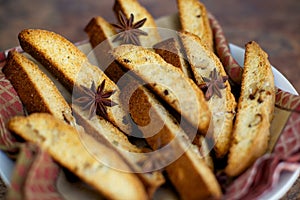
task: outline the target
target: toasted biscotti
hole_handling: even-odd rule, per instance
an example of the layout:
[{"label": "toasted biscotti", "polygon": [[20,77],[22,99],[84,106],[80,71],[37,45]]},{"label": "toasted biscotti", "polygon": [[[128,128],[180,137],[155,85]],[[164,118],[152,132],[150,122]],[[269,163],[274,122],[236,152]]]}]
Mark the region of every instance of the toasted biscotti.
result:
[{"label": "toasted biscotti", "polygon": [[[150,172],[144,173],[144,172],[137,163],[144,158],[144,153],[150,150],[143,150],[143,148],[137,146],[131,143],[128,139],[120,130],[115,127],[108,121],[98,116],[95,116],[89,120],[88,116],[88,112],[83,110],[79,107],[75,105],[72,105],[72,110],[77,123],[82,126],[87,133],[93,137],[99,142],[106,144],[108,143],[114,146],[111,148],[115,151],[120,153],[125,159],[134,172],[137,172],[137,174],[141,179],[145,185],[148,195],[152,196],[159,186],[163,184],[165,180],[161,172],[157,171]],[[111,166],[114,167],[120,167],[118,166]]]},{"label": "toasted biscotti", "polygon": [[184,52],[181,47],[180,42],[177,38],[171,38],[167,39],[154,45],[153,47],[156,53],[160,55],[166,62],[171,64],[176,67],[182,70],[182,71],[186,76],[190,78],[192,77],[190,67],[187,62],[186,57],[184,54]]},{"label": "toasted biscotti", "polygon": [[[165,61],[182,70],[182,71],[187,77],[192,78],[193,78],[193,76],[185,54],[185,52],[182,46],[180,41],[173,38],[170,38],[154,45],[155,52],[161,56]],[[204,156],[206,162],[208,166],[212,169],[214,169],[214,166],[212,158],[210,155],[210,150],[203,136],[199,134],[197,134],[192,143],[199,147],[199,149]],[[189,132],[189,127],[182,127],[185,131]]]},{"label": "toasted biscotti", "polygon": [[[75,174],[84,181],[96,189],[105,197],[109,199],[147,199],[147,195],[143,185],[136,174],[124,172],[114,169],[109,166],[103,164],[95,158],[101,156],[102,159],[106,159],[112,162],[117,162],[122,168],[126,168],[126,164],[120,156],[105,145],[97,142],[86,134],[79,128],[77,129],[65,123],[49,114],[43,113],[34,113],[27,117],[20,116],[12,118],[8,124],[9,130],[17,134],[26,140],[35,143],[48,152],[53,158],[57,162]],[[93,147],[93,151],[88,151],[86,147],[82,144],[85,143]]]},{"label": "toasted biscotti", "polygon": [[202,92],[193,81],[186,77],[181,70],[166,62],[157,54],[140,46],[128,45],[123,45],[115,48],[112,52],[116,59],[122,66],[136,74],[140,78],[158,95],[174,109],[179,113],[191,124],[205,134],[209,125],[211,114]]},{"label": "toasted biscotti", "polygon": [[93,17],[86,26],[84,30],[87,34],[88,34],[90,43],[91,43],[92,47],[95,47],[105,40],[117,34],[117,33],[113,26],[102,17],[100,16],[95,16],[97,17]]},{"label": "toasted biscotti", "polygon": [[[92,18],[88,24],[85,28],[85,32],[88,34],[89,40],[93,48],[93,50],[96,56],[99,63],[103,63],[104,64],[99,64],[106,68],[102,70],[104,71],[104,72],[113,82],[117,83],[119,79],[123,76],[124,72],[115,61],[111,61],[110,57],[111,55],[107,53],[112,49],[114,44],[110,40],[113,36],[117,34],[113,26],[109,23],[103,18],[99,16]],[[109,63],[104,61],[109,60]]]},{"label": "toasted biscotti", "polygon": [[2,71],[13,86],[21,100],[26,109],[28,113],[41,112],[45,112],[50,113],[56,117],[63,120],[65,115],[71,115],[71,109],[60,92],[56,87],[52,81],[47,77],[47,75],[40,70],[37,64],[30,60],[20,53],[16,51],[10,51],[8,55],[7,61]]},{"label": "toasted biscotti", "polygon": [[[99,125],[103,123],[101,123],[101,118],[98,117],[92,121],[88,120],[82,115],[82,111],[76,112],[73,107],[73,112],[75,111],[79,124],[87,128],[87,132],[91,133],[105,133],[104,135],[107,136],[111,143],[116,144],[123,154],[132,165],[137,172],[141,172],[141,169],[137,169],[138,167],[134,162],[138,162],[138,159],[142,159],[141,156],[132,156],[130,152],[141,153],[144,151],[140,148],[137,148],[136,146],[129,142],[127,137],[124,136],[124,134],[120,133],[116,130],[112,131],[113,127],[112,128],[108,121],[104,124],[107,126],[100,128]],[[116,33],[116,32],[111,24],[107,22],[103,17],[97,16],[92,19],[85,28],[85,32],[88,34],[90,43],[94,49],[97,57],[99,52],[101,53],[99,62],[102,62],[101,59],[106,56],[104,54],[111,55],[107,54],[112,48],[114,44],[109,41]],[[164,178],[158,170],[153,172],[145,173],[138,173],[138,174],[144,182],[145,185],[150,196],[154,195],[153,194],[160,185],[164,183]],[[124,75],[124,71],[121,68],[117,62],[113,61],[104,71],[107,76],[116,83]],[[106,42],[101,47],[97,48],[100,43],[100,46],[102,42]],[[103,46],[108,49],[103,51]],[[106,129],[100,132],[104,127]],[[111,131],[111,135],[106,133],[110,133]]]},{"label": "toasted biscotti", "polygon": [[[224,157],[228,152],[230,146],[232,129],[233,125],[233,120],[235,116],[236,101],[231,91],[230,85],[228,81],[224,82],[225,88],[220,90],[221,97],[215,94],[207,101],[210,111],[211,109],[212,114],[213,136],[215,143],[214,149],[217,157]],[[185,32],[180,35],[184,47],[196,82],[199,87],[206,84],[203,80],[202,76],[210,79],[210,75],[215,69],[219,77],[220,76],[226,76],[226,73],[224,69],[222,64],[215,54],[206,47],[200,38],[193,34]]]},{"label": "toasted biscotti", "polygon": [[20,32],[18,37],[19,37],[20,44],[23,49],[47,68],[50,72],[54,74],[65,87],[76,96],[74,93],[73,88],[82,87],[91,88],[93,81],[97,88],[105,79],[105,86],[104,91],[116,91],[111,97],[111,99],[118,104],[111,107],[107,107],[107,114],[106,118],[123,131],[129,135],[131,128],[130,124],[126,121],[128,117],[121,104],[119,101],[119,90],[116,84],[107,77],[100,69],[89,62],[86,55],[82,52],[73,44],[65,38],[58,34],[50,31],[37,29],[27,29]]},{"label": "toasted biscotti", "polygon": [[145,23],[141,29],[148,33],[148,36],[145,36],[139,37],[142,46],[147,47],[151,47],[155,44],[161,40],[157,28],[155,21],[151,14],[148,12],[146,8],[141,5],[138,1],[139,0],[115,0],[115,3],[113,8],[115,12],[116,15],[118,15],[120,11],[124,13],[128,20],[131,14],[135,15],[134,16],[134,22],[136,22],[145,18],[147,19]]},{"label": "toasted biscotti", "polygon": [[[216,199],[220,198],[221,194],[220,187],[212,171],[203,158],[198,150],[198,147],[192,145],[189,139],[179,124],[160,103],[150,91],[143,87],[140,87],[131,94],[129,101],[129,106],[131,115],[136,124],[139,126],[145,137],[148,143],[154,149],[154,155],[150,156],[142,165],[146,168],[165,167],[168,176],[178,192],[182,199],[204,199],[211,197]],[[196,134],[198,130],[194,129],[194,134]]]},{"label": "toasted biscotti", "polygon": [[177,0],[177,3],[180,21],[182,28],[183,31],[186,31],[194,34],[201,38],[202,41],[207,45],[209,49],[213,51],[214,49],[213,36],[208,17],[208,14],[206,8],[204,4],[197,0]]},{"label": "toasted biscotti", "polygon": [[256,42],[253,41],[246,44],[244,67],[242,78],[241,93],[238,104],[238,109],[236,119],[234,126],[232,143],[229,154],[227,167],[225,169],[226,174],[230,176],[236,176],[240,174],[252,164],[256,159],[264,154],[267,150],[270,133],[270,123],[273,117],[273,113],[275,101],[275,93],[274,78],[271,66],[268,60],[268,55],[260,47]]},{"label": "toasted biscotti", "polygon": [[82,67],[87,64],[88,60],[85,54],[75,47],[76,46],[63,37],[53,32],[45,30],[35,29],[25,29],[19,33],[18,38],[21,46],[24,51],[28,53],[48,69],[52,73],[58,78],[69,91],[72,91],[73,87],[76,82],[77,75]]}]

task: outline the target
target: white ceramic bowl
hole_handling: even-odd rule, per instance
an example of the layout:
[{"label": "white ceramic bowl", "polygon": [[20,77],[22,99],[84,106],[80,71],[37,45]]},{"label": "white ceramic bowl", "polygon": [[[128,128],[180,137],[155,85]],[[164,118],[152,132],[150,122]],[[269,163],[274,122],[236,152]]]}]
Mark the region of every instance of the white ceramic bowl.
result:
[{"label": "white ceramic bowl", "polygon": [[[275,200],[281,198],[291,187],[298,177],[300,172],[300,168],[299,170],[292,173],[291,172],[287,172],[283,173],[280,177],[279,182],[271,191],[265,194],[264,195],[261,199],[270,199]],[[8,185],[10,184],[10,179],[14,166],[14,162],[7,157],[1,150],[0,152],[0,175],[3,181]],[[273,71],[275,79],[275,83],[277,87],[285,91],[287,91],[293,94],[297,94],[296,90],[293,87],[285,77],[277,70],[273,67]],[[244,64],[243,63],[244,57],[244,49],[232,44],[230,44],[230,49],[234,58],[235,58],[240,65]]]},{"label": "white ceramic bowl", "polygon": [[[292,186],[299,176],[300,172],[300,168],[298,170],[292,173],[293,172],[286,172],[281,175],[279,181],[279,183],[273,187],[271,191],[267,193],[266,193],[260,198],[263,200],[276,200],[281,198]],[[273,71],[275,82],[276,87],[289,92],[292,94],[298,94],[294,87],[291,84],[280,72],[273,67]],[[243,66],[245,50],[242,48],[232,44],[230,44],[230,49],[233,56],[241,66]]]}]

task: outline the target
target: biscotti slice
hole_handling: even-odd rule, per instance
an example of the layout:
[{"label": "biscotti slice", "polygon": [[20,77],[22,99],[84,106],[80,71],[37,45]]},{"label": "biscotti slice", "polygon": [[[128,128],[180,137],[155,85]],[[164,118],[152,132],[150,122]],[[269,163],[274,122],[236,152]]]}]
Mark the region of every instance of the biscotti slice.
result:
[{"label": "biscotti slice", "polygon": [[[87,133],[93,137],[98,141],[102,143],[108,143],[112,144],[114,151],[119,152],[125,159],[134,172],[137,172],[137,174],[141,179],[145,185],[148,195],[152,196],[159,186],[161,186],[165,181],[164,177],[160,171],[156,171],[145,173],[138,164],[139,160],[143,159],[145,151],[142,148],[135,145],[130,142],[127,137],[109,122],[106,120],[98,116],[95,116],[89,120],[88,116],[88,112],[83,110],[79,107],[75,105],[72,105],[72,110],[77,123],[83,127]],[[113,167],[119,167],[118,165]]]},{"label": "biscotti slice", "polygon": [[268,147],[268,143],[270,134],[270,123],[273,117],[274,106],[275,102],[275,93],[274,78],[271,66],[268,60],[268,55],[260,47],[256,42],[253,41],[246,44],[244,66],[242,78],[241,93],[238,104],[238,109],[233,132],[233,139],[229,154],[227,167],[225,169],[226,174],[230,176],[236,176],[240,174],[252,164],[259,157],[265,153]]},{"label": "biscotti slice", "polygon": [[17,93],[26,109],[28,113],[41,112],[45,112],[50,113],[56,117],[63,120],[65,115],[71,115],[71,109],[60,92],[56,87],[52,81],[47,77],[47,75],[40,70],[37,64],[30,60],[20,53],[16,51],[10,51],[8,55],[6,64],[2,70],[6,77],[10,81]]},{"label": "biscotti slice", "polygon": [[[85,87],[91,90],[93,82],[97,89],[105,80],[105,87],[103,92],[110,91],[116,91],[111,97],[111,100],[117,103],[117,105],[111,107],[107,106],[107,116],[104,116],[116,126],[120,128],[124,132],[128,134],[131,132],[131,125],[125,121],[128,117],[119,100],[119,90],[116,84],[107,77],[100,69],[89,62],[86,55],[82,52],[73,44],[65,38],[58,34],[50,31],[37,29],[27,29],[19,32],[19,38],[20,44],[24,50],[37,60],[56,76],[61,83],[72,92],[74,87]],[[73,92],[73,96],[78,95]],[[77,89],[75,93],[77,93]]]},{"label": "biscotti slice", "polygon": [[119,79],[123,76],[124,72],[115,61],[111,61],[114,60],[110,58],[111,55],[107,53],[112,49],[115,44],[115,43],[111,42],[111,39],[117,34],[113,26],[100,16],[99,16],[92,18],[88,24],[85,28],[85,32],[88,34],[89,40],[93,48],[93,51],[98,59],[97,60],[99,64],[100,62],[100,67],[105,67],[101,70],[114,82],[117,83]]},{"label": "biscotti slice", "polygon": [[130,70],[140,78],[156,93],[174,109],[179,113],[190,123],[205,135],[209,125],[211,114],[201,90],[193,82],[193,81],[186,77],[181,70],[166,62],[157,54],[140,46],[128,45],[123,45],[115,48],[113,51],[114,58],[128,70]]},{"label": "biscotti slice", "polygon": [[82,67],[87,64],[88,60],[85,54],[78,49],[75,45],[62,36],[56,33],[50,31],[37,29],[25,29],[19,33],[18,38],[21,46],[24,51],[28,53],[43,65],[61,81],[66,87],[71,92],[76,81],[77,75]]},{"label": "biscotti slice", "polygon": [[[93,120],[94,122],[86,120],[82,112],[76,111],[73,106],[73,112],[75,111],[75,115],[79,115],[77,117],[78,121],[82,126],[87,127],[86,131],[90,133],[95,133],[104,134],[104,136],[108,136],[110,132],[114,132],[109,137],[110,142],[118,144],[118,148],[126,149],[130,152],[140,153],[144,151],[140,148],[138,148],[130,143],[127,138],[125,139],[123,135],[116,131],[112,131],[113,128],[110,128],[107,123],[107,122],[103,125],[101,118],[97,118]],[[95,17],[88,24],[85,29],[89,37],[92,47],[94,47],[97,55],[98,55],[98,45],[105,41],[106,42],[105,46],[110,50],[102,52],[101,53],[100,57],[103,58],[104,54],[108,54],[108,51],[110,51],[114,44],[109,41],[109,39],[116,34],[111,24],[101,17]],[[139,174],[146,185],[149,194],[151,195],[164,181],[164,179],[161,173],[157,171],[149,173],[139,173]],[[112,79],[116,83],[123,76],[125,72],[121,68],[117,62],[113,61],[105,71],[108,77]],[[127,152],[121,151],[121,152],[125,153],[124,157],[127,157],[129,161],[134,162],[138,157],[131,156]],[[132,80],[129,76],[126,76],[126,83]],[[106,131],[99,131],[104,128],[99,126],[103,126],[106,125]],[[121,95],[120,97],[123,102],[127,103]],[[103,51],[102,45],[99,50],[99,51]],[[111,142],[111,139],[116,140]],[[123,88],[127,86],[124,84]],[[134,168],[138,171],[141,170]],[[98,61],[101,62],[101,60]]]},{"label": "biscotti slice", "polygon": [[[154,150],[153,154],[149,156],[150,157],[141,164],[147,169],[156,168],[165,168],[168,176],[182,199],[205,199],[209,197],[217,199],[221,197],[221,190],[213,172],[207,164],[204,158],[200,154],[197,147],[191,144],[190,140],[182,129],[180,124],[168,112],[160,103],[153,94],[143,87],[140,87],[134,91],[130,97],[129,102],[130,113],[133,119],[143,133],[148,143]],[[195,128],[194,136],[197,132]]]},{"label": "biscotti slice", "polygon": [[[96,189],[104,196],[109,199],[146,199],[148,198],[143,185],[136,174],[119,171],[101,163],[101,162],[95,158],[101,156],[102,159],[106,159],[108,162],[117,162],[122,168],[126,168],[126,164],[123,160],[117,153],[106,146],[96,141],[90,137],[80,129],[77,129],[65,123],[49,114],[43,113],[34,113],[27,117],[20,116],[12,118],[8,124],[9,130],[17,134],[26,140],[35,143],[48,152],[53,158],[57,162],[75,174],[81,179]],[[93,148],[93,151],[88,151],[83,144],[83,140]]]},{"label": "biscotti slice", "polygon": [[[207,102],[212,114],[213,136],[215,144],[214,149],[217,157],[224,157],[228,152],[230,146],[232,129],[233,125],[233,120],[235,116],[236,101],[231,91],[230,83],[226,80],[223,84],[223,80],[217,84],[222,84],[226,88],[222,88],[218,85],[215,87],[210,85],[206,92]],[[200,87],[204,85],[210,84],[203,81],[203,77],[211,81],[217,81],[227,74],[226,73],[222,64],[215,54],[211,51],[205,46],[200,38],[188,32],[183,32],[180,36],[186,52],[196,83]],[[207,94],[211,92],[213,93],[211,95]],[[216,76],[212,76],[214,72]],[[220,87],[219,89],[215,88]]]},{"label": "biscotti slice", "polygon": [[212,52],[214,50],[213,37],[212,30],[209,23],[208,14],[206,8],[204,4],[197,0],[177,0],[177,4],[178,8],[180,21],[182,28],[183,31],[186,31],[194,34],[201,38],[201,39],[208,47]]},{"label": "biscotti slice", "polygon": [[115,0],[115,3],[113,8],[115,12],[115,13],[118,17],[120,11],[125,14],[125,15],[129,20],[131,14],[135,15],[134,16],[134,22],[136,22],[145,18],[146,18],[146,21],[142,28],[139,28],[142,30],[148,33],[148,36],[143,36],[139,37],[142,46],[147,47],[151,47],[155,44],[161,40],[154,18],[152,16],[145,7],[142,6],[138,1],[139,0]]},{"label": "biscotti slice", "polygon": [[[149,96],[149,91],[143,87],[142,86],[137,88],[137,89],[138,90],[133,93],[127,91],[130,90],[135,90],[133,89],[137,87],[133,84],[139,84],[127,75],[127,86],[122,90],[121,97],[123,101],[128,102],[129,102],[128,98],[131,98],[131,101],[136,101],[136,103],[130,104],[130,108],[132,105],[136,106],[135,109],[138,109],[138,112],[133,111],[130,113],[132,117],[136,119],[136,116],[140,120],[142,119],[149,118],[148,112],[147,108],[149,108],[146,104],[145,106],[145,101],[143,101],[148,99],[142,98]],[[91,37],[98,37],[98,38],[102,37],[103,38],[97,41],[103,41],[107,39],[109,35],[109,33],[106,28],[100,28],[106,25],[105,24],[105,23],[98,25],[98,29],[95,24],[95,29],[91,30],[91,31],[89,35]],[[203,152],[204,154],[203,158],[204,156],[205,163],[207,163],[211,169],[212,167],[213,169],[213,164],[208,154],[208,152]],[[151,120],[146,120],[146,122],[144,122],[144,125],[149,123],[149,121],[151,121],[153,126],[157,127],[157,125],[159,125],[158,121],[152,118]],[[175,132],[171,132],[169,131],[174,131],[174,129],[171,130],[163,129],[163,131],[167,131],[171,135],[166,135],[166,139],[168,137],[172,137],[177,133]],[[203,148],[200,149],[203,151],[208,150],[205,146],[205,142],[201,142],[203,145],[204,143]],[[199,151],[198,154],[196,152],[194,156],[199,156]],[[188,192],[187,190],[186,190],[181,193]],[[106,31],[106,34],[101,34],[101,32],[105,33]],[[94,41],[94,38],[89,40]],[[99,44],[95,44],[96,47]],[[156,130],[154,127],[152,130]],[[153,142],[152,145],[156,145]],[[103,30],[98,30],[101,29]],[[96,33],[98,32],[99,34]],[[181,182],[183,181],[182,179]]]},{"label": "biscotti slice", "polygon": [[93,48],[94,47],[95,47],[105,40],[117,34],[117,33],[113,26],[102,17],[100,16],[95,16],[97,17],[93,17],[86,26],[84,30],[88,35],[89,36],[89,40]]},{"label": "biscotti slice", "polygon": [[186,76],[190,78],[192,77],[191,72],[191,70],[187,62],[186,57],[179,42],[181,42],[176,38],[170,38],[168,39],[167,39],[154,45],[153,47],[156,53],[160,55],[166,62],[171,64],[176,67],[182,70],[182,71]]}]

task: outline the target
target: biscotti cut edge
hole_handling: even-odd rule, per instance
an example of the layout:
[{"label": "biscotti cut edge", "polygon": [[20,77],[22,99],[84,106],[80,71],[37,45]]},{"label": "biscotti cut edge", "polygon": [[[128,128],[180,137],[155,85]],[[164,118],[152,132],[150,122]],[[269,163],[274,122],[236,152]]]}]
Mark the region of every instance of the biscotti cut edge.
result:
[{"label": "biscotti cut edge", "polygon": [[103,18],[101,16],[97,16],[97,17],[92,18],[88,24],[85,28],[85,32],[86,32],[89,38],[89,40],[93,48],[93,52],[95,53],[97,60],[100,64],[100,65],[104,67],[103,71],[113,82],[117,83],[120,78],[124,75],[124,72],[115,61],[111,61],[110,58],[111,55],[107,53],[112,49],[112,48],[114,44],[110,41],[112,37],[116,35],[116,30],[115,32],[114,27]]},{"label": "biscotti cut edge", "polygon": [[188,78],[192,78],[192,75],[190,67],[187,61],[186,56],[183,51],[182,46],[179,40],[174,38],[170,38],[165,40],[154,45],[153,47],[156,53],[160,55],[165,61],[182,70],[182,71]]},{"label": "biscotti cut edge", "polygon": [[[231,141],[231,137],[233,122],[235,115],[236,104],[235,98],[231,91],[231,87],[228,81],[225,81],[224,84],[225,88],[220,90],[221,98],[215,94],[208,100],[207,100],[209,108],[212,113],[213,137],[215,143],[214,148],[216,156],[220,158],[224,157],[228,152],[230,145]],[[211,80],[210,76],[214,69],[218,76],[226,76],[226,73],[224,69],[222,64],[216,55],[210,50],[207,47],[200,38],[193,34],[188,32],[181,32],[180,36],[188,58],[189,63],[191,67],[195,80],[196,84],[200,87],[204,84],[208,84],[203,81],[203,77]]]},{"label": "biscotti cut edge", "polygon": [[233,139],[228,158],[228,164],[225,169],[225,173],[229,176],[237,176],[247,169],[250,165],[254,163],[256,159],[263,155],[267,151],[270,133],[270,123],[273,117],[275,102],[275,90],[274,77],[267,53],[263,51],[259,45],[256,42],[252,41],[246,44],[246,48],[243,73],[242,77],[241,94],[238,104],[238,109],[233,131]]},{"label": "biscotti cut edge", "polygon": [[[133,173],[122,172],[105,165],[95,158],[101,155],[104,160],[105,156],[107,160],[117,162],[125,168],[126,164],[116,153],[106,146],[97,142],[86,134],[79,128],[77,129],[65,123],[49,114],[43,113],[34,113],[26,117],[22,116],[18,116],[11,119],[8,124],[9,130],[17,134],[26,140],[35,143],[50,154],[56,162],[62,165],[75,174],[81,179],[93,187],[108,199],[148,199],[148,198],[143,185],[137,176]],[[93,152],[87,150],[83,144],[83,139],[86,144],[93,146]]]},{"label": "biscotti cut edge", "polygon": [[[112,25],[107,22],[104,18],[98,16],[90,20],[88,24],[85,29],[89,37],[89,39],[96,52],[96,56],[100,54],[99,62],[101,62],[102,58],[105,57],[114,45],[110,40],[116,33]],[[139,173],[139,175],[143,181],[146,186],[149,195],[152,196],[161,184],[165,181],[163,176],[160,171],[155,171],[148,173]],[[132,80],[129,76],[125,75],[125,73],[116,61],[113,61],[104,71],[107,76],[116,83],[118,83],[118,81],[124,74],[126,77],[126,83]],[[127,146],[128,151],[130,152],[143,151],[139,146],[138,150],[137,147],[132,145],[128,146],[128,142],[121,140],[122,141],[117,141],[118,145],[123,145]],[[97,128],[101,121],[98,117],[98,120],[88,125],[90,128],[90,132],[98,133],[99,128]],[[128,158],[131,162],[137,159],[130,156],[129,152],[129,158],[127,154],[123,155]],[[122,86],[120,85],[121,94],[123,93],[123,88],[128,86],[126,84],[122,84]],[[81,115],[81,123],[85,124],[90,122],[86,121]],[[122,96],[120,96],[123,102],[127,103]],[[105,42],[104,49],[102,43],[102,42]]]},{"label": "biscotti cut edge", "polygon": [[[76,81],[76,76],[79,72],[81,67],[88,62],[86,55],[82,52],[72,43],[62,36],[54,32],[40,29],[25,29],[20,32],[18,36],[19,42],[23,50],[29,54],[38,61],[50,71],[54,76],[58,78],[61,83],[71,92]],[[64,63],[64,65],[61,64]]]},{"label": "biscotti cut edge", "polygon": [[6,64],[2,70],[6,77],[11,83],[16,91],[26,109],[28,113],[41,112],[45,112],[50,113],[62,120],[64,119],[64,115],[68,114],[71,115],[71,109],[60,92],[56,87],[52,81],[43,73],[35,63],[16,51],[10,51],[8,55]]},{"label": "biscotti cut edge", "polygon": [[57,77],[60,82],[74,94],[73,89],[79,87],[83,86],[89,89],[91,88],[93,81],[97,88],[105,79],[105,91],[116,91],[111,97],[113,101],[117,103],[117,106],[107,107],[107,119],[127,134],[130,134],[132,128],[130,124],[126,122],[127,117],[126,111],[124,111],[118,98],[119,94],[119,90],[116,84],[105,75],[103,71],[96,66],[91,64],[84,53],[79,50],[75,45],[59,34],[50,31],[38,29],[25,29],[19,33],[19,40],[23,49],[43,65],[52,73]]},{"label": "biscotti cut edge", "polygon": [[109,143],[113,146],[112,148],[122,156],[129,165],[132,168],[133,172],[137,172],[137,174],[143,182],[147,191],[148,195],[151,197],[158,188],[160,186],[166,181],[160,171],[155,171],[147,173],[141,173],[143,172],[136,163],[141,159],[143,159],[143,153],[145,153],[143,149],[133,144],[128,140],[127,136],[109,122],[102,118],[98,116],[94,116],[92,119],[88,119],[88,112],[81,110],[77,105],[72,105],[73,114],[78,124],[82,126],[88,134],[95,138],[98,141],[104,143]]},{"label": "biscotti cut edge", "polygon": [[214,51],[214,47],[213,36],[212,30],[210,26],[208,15],[206,8],[204,4],[197,0],[177,0],[177,4],[178,8],[180,21],[182,28],[183,31],[186,31],[194,34],[201,38],[211,51]]},{"label": "biscotti cut edge", "polygon": [[[155,163],[160,163],[160,165],[166,165],[165,169],[168,176],[178,192],[183,199],[203,199],[209,197],[220,198],[221,194],[221,189],[209,165],[210,163],[206,163],[205,155],[201,155],[197,147],[191,144],[189,138],[181,128],[181,124],[179,124],[173,116],[169,114],[167,110],[162,106],[152,93],[145,88],[139,87],[132,95],[130,98],[130,112],[132,117],[136,124],[140,126],[143,133],[148,143],[155,151],[155,156],[151,157],[145,162],[143,166],[147,167],[149,163],[155,166]],[[157,130],[157,127],[161,127],[154,136],[147,136],[152,134],[153,130]],[[151,109],[151,117],[148,115]],[[156,121],[153,123],[147,123],[150,121]],[[195,135],[198,130],[194,130]],[[167,148],[167,151],[162,150]],[[179,155],[178,159],[175,157]]]},{"label": "biscotti cut edge", "polygon": [[123,45],[113,49],[113,54],[118,62],[124,67],[132,71],[146,83],[150,86],[152,90],[169,104],[173,108],[191,123],[195,127],[197,127],[205,135],[209,125],[211,114],[202,92],[193,81],[186,77],[181,70],[166,62],[157,54],[140,46],[128,45]]}]

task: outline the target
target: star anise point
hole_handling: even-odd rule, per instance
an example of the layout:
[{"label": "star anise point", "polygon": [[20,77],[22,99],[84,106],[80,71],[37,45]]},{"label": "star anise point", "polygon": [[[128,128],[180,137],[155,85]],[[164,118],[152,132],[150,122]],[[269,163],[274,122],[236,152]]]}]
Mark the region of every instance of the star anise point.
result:
[{"label": "star anise point", "polygon": [[89,114],[88,118],[90,119],[96,114],[107,119],[108,118],[107,107],[112,107],[118,104],[110,99],[109,99],[116,91],[117,90],[105,91],[104,92],[105,88],[105,78],[98,87],[97,89],[94,81],[92,82],[91,87],[90,89],[83,86],[80,87],[81,95],[80,97],[75,99],[74,103],[77,104],[82,105],[82,109],[84,110],[88,110]]},{"label": "star anise point", "polygon": [[139,35],[140,36],[146,36],[148,35],[145,31],[138,29],[140,28],[144,25],[147,19],[148,18],[142,18],[144,19],[137,21],[139,22],[134,23],[134,16],[131,12],[129,19],[126,18],[125,14],[121,11],[119,11],[118,16],[118,18],[119,24],[111,24],[117,29],[119,29],[119,34],[113,39],[113,43],[114,42],[121,40],[123,44],[129,44],[140,45]]},{"label": "star anise point", "polygon": [[206,82],[201,85],[200,84],[200,88],[205,90],[206,88],[205,95],[206,100],[210,100],[210,99],[214,94],[218,96],[220,98],[222,98],[222,95],[221,90],[226,88],[225,82],[228,80],[228,76],[220,76],[215,67],[210,73],[209,78],[205,77],[202,77],[204,82]]}]

